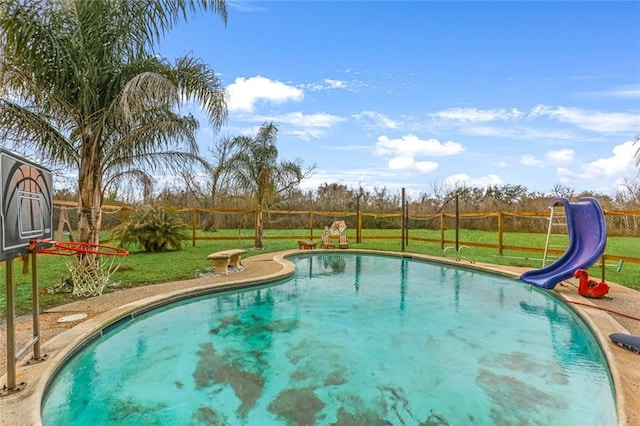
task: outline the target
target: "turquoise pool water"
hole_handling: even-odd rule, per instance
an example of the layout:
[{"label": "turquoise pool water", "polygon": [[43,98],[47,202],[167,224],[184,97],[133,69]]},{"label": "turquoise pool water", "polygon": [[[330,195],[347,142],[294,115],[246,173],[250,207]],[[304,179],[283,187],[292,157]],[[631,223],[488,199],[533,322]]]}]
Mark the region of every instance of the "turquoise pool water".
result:
[{"label": "turquoise pool water", "polygon": [[330,424],[391,425],[615,425],[615,400],[610,377],[601,349],[583,322],[564,304],[544,292],[516,280],[476,271],[398,257],[339,253],[309,255],[290,258],[296,265],[296,276],[273,285],[194,298],[148,312],[95,340],[70,360],[54,379],[44,401],[42,415],[44,425],[212,425]]}]

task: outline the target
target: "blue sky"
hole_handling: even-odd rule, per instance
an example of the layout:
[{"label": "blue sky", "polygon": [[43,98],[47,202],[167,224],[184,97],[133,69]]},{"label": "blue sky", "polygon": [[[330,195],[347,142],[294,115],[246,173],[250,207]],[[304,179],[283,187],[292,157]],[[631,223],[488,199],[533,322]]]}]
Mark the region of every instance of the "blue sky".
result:
[{"label": "blue sky", "polygon": [[640,130],[640,2],[538,1],[534,2],[308,1],[229,1],[227,26],[216,16],[198,17],[168,33],[160,46],[160,54],[170,58],[189,53],[204,60],[218,73],[228,93],[229,119],[220,132],[212,132],[203,115],[196,110],[202,126],[198,137],[204,155],[215,140],[227,135],[253,134],[264,121],[273,121],[279,128],[278,147],[281,159],[302,159],[306,165],[316,164],[316,174],[302,185],[305,189],[332,182],[368,189],[385,187],[395,192],[404,186],[410,194],[433,193],[434,188],[452,189],[458,186],[523,185],[531,190],[549,193],[557,183],[574,189],[613,194],[625,182],[638,182],[638,170],[633,163],[634,137]]}]

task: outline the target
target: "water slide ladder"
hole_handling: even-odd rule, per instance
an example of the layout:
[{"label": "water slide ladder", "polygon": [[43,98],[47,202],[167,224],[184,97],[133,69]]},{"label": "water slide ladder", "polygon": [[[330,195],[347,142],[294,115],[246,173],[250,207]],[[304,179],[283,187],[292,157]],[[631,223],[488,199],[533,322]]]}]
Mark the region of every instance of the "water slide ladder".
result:
[{"label": "water slide ladder", "polygon": [[566,213],[563,205],[560,204],[556,205],[550,206],[550,214],[548,220],[548,229],[542,262],[542,267],[546,266],[549,253],[548,252],[550,248],[555,249],[567,249],[569,243],[568,238],[568,229]]}]

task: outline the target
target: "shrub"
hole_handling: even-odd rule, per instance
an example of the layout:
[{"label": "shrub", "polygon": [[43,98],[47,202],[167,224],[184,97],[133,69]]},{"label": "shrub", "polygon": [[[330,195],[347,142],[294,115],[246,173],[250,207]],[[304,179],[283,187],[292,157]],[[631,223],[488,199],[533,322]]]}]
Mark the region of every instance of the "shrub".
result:
[{"label": "shrub", "polygon": [[139,244],[147,252],[163,252],[170,248],[176,250],[181,250],[183,241],[190,239],[190,236],[184,232],[187,228],[177,215],[160,207],[147,205],[139,208],[134,212],[132,218],[119,226],[112,231],[113,237],[119,239],[121,247],[127,247],[133,244]]}]

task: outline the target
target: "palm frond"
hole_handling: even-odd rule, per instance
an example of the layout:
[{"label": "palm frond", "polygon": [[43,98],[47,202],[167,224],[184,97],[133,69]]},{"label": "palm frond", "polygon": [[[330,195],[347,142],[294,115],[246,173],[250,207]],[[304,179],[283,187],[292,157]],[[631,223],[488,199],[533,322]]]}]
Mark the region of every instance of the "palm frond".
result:
[{"label": "palm frond", "polygon": [[150,71],[146,71],[138,74],[126,82],[117,103],[125,121],[131,121],[137,118],[138,114],[147,112],[149,109],[162,108],[169,109],[178,104],[180,100],[175,85],[163,75]]},{"label": "palm frond", "polygon": [[214,127],[219,128],[223,125],[227,118],[226,92],[222,85],[221,81],[212,69],[201,60],[189,56],[185,56],[177,59],[174,67],[175,71],[172,75],[180,93],[184,99],[188,101],[192,100],[202,105],[210,121]]},{"label": "palm frond", "polygon": [[134,125],[130,123],[123,123],[120,127],[113,126],[109,129],[113,131],[105,141],[106,148],[104,154],[103,168],[115,167],[120,163],[130,162],[136,157],[150,155],[156,152],[175,150],[180,146],[184,147],[184,151],[194,155],[198,155],[198,146],[194,134],[198,122],[191,116],[182,117],[167,111],[156,111],[155,115],[149,112],[143,121]]},{"label": "palm frond", "polygon": [[69,141],[67,135],[62,134],[54,125],[54,121],[42,113],[37,113],[26,107],[9,101],[0,99],[0,139],[17,147],[29,146],[39,154],[50,159],[54,164],[70,166],[77,166],[78,154],[76,149]]},{"label": "palm frond", "polygon": [[122,170],[110,169],[108,175],[105,175],[103,193],[105,193],[112,189],[116,189],[120,187],[125,183],[130,184],[132,180],[138,183],[142,189],[142,194],[147,194],[151,192],[153,187],[154,181],[153,177],[144,170],[128,168]]}]

